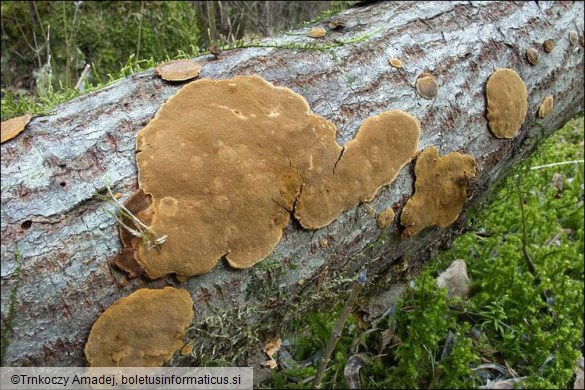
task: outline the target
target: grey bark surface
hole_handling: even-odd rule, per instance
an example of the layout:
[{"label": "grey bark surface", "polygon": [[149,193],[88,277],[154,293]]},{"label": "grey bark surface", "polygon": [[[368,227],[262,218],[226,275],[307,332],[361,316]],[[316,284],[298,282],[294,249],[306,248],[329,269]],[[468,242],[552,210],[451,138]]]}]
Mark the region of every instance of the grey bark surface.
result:
[{"label": "grey bark surface", "polygon": [[[394,184],[382,188],[372,201],[341,214],[337,220],[320,230],[303,230],[293,221],[286,227],[283,238],[267,260],[248,270],[233,270],[222,261],[213,271],[181,283],[172,277],[151,281],[137,277],[124,286],[118,283],[123,274],[108,265],[120,248],[116,222],[106,211],[112,207],[93,194],[105,191],[105,180],[126,197],[136,190],[135,134],[151,120],[163,102],[178,91],[181,85],[165,83],[150,70],[131,76],[97,92],[89,93],[57,107],[50,115],[35,117],[21,135],[1,145],[2,182],[1,187],[1,305],[5,366],[41,366],[86,365],[83,348],[93,323],[109,305],[139,288],[172,285],[189,290],[195,303],[194,329],[221,308],[228,307],[260,342],[271,330],[278,335],[286,312],[292,308],[299,314],[310,307],[302,302],[320,294],[323,301],[346,295],[348,280],[367,267],[369,291],[399,291],[401,285],[440,247],[462,232],[463,217],[447,229],[431,228],[403,241],[400,237],[399,212],[414,189],[413,162],[403,168]],[[345,25],[342,30],[332,31],[322,40],[307,38],[308,26],[283,36],[264,39],[259,44],[281,46],[241,48],[225,52],[218,61],[210,55],[197,58],[203,67],[200,78],[224,79],[239,75],[258,74],[278,86],[289,87],[306,98],[313,111],[337,124],[339,144],[349,141],[366,118],[386,110],[401,109],[417,117],[423,126],[419,150],[436,145],[441,155],[456,151],[474,156],[479,174],[470,185],[468,207],[476,207],[510,168],[531,153],[539,141],[583,109],[583,45],[569,43],[569,31],[583,35],[584,3],[448,2],[390,2],[353,8],[329,18]],[[528,87],[528,115],[518,135],[512,139],[496,139],[489,131],[486,118],[485,83],[495,68],[514,68]],[[416,78],[424,71],[432,73],[441,87],[435,100],[422,99],[413,88]],[[391,205],[398,214],[396,221],[382,231],[376,226],[375,215]],[[554,96],[554,112],[544,120],[535,116],[546,95]],[[523,54],[532,46],[540,52],[540,64],[531,66]],[[334,45],[326,50],[291,49],[298,44]],[[544,39],[554,39],[556,48],[549,54],[541,50]],[[393,69],[387,61],[396,56],[406,65],[402,70]]]}]

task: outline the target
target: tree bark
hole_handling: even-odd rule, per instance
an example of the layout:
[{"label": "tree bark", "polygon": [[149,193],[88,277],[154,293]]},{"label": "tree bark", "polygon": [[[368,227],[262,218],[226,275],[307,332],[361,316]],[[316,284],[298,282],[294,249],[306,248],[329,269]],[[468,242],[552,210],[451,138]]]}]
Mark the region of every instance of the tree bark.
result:
[{"label": "tree bark", "polygon": [[[413,162],[403,169],[394,183],[381,189],[373,200],[341,214],[337,220],[323,228],[309,232],[290,222],[272,256],[248,270],[233,270],[223,262],[210,272],[181,283],[172,277],[151,281],[138,277],[121,286],[122,273],[108,265],[120,249],[116,220],[105,211],[111,208],[94,193],[105,191],[105,180],[126,197],[136,190],[135,135],[152,118],[163,102],[182,87],[162,81],[150,70],[131,76],[101,90],[81,96],[54,109],[49,115],[35,117],[21,135],[1,145],[2,182],[1,205],[1,295],[3,364],[13,366],[85,365],[83,350],[91,326],[109,305],[139,288],[172,285],[189,290],[195,303],[196,318],[188,334],[194,347],[192,356],[176,358],[174,364],[197,364],[203,353],[217,359],[206,346],[221,339],[213,329],[214,318],[223,321],[230,343],[221,350],[222,357],[243,363],[246,341],[259,346],[265,338],[279,334],[283,322],[317,307],[325,308],[347,295],[351,281],[360,269],[367,268],[369,277],[364,297],[386,290],[397,291],[433,254],[463,230],[464,216],[448,228],[429,228],[409,239],[400,239],[401,228],[396,221],[384,230],[377,228],[375,215],[391,205],[398,212],[414,190]],[[417,117],[423,126],[419,150],[435,145],[442,155],[455,150],[475,157],[478,175],[470,185],[468,207],[477,207],[512,166],[530,154],[538,143],[583,108],[583,2],[498,2],[388,2],[352,8],[329,18],[342,26],[318,41],[307,37],[308,26],[286,35],[262,40],[256,44],[275,47],[247,47],[224,52],[218,61],[208,54],[197,59],[203,66],[200,78],[223,79],[246,74],[257,74],[276,85],[288,87],[304,96],[314,112],[338,125],[338,143],[348,142],[365,119],[386,110],[401,109]],[[489,131],[486,116],[485,82],[496,68],[514,68],[528,87],[528,116],[514,139],[496,139]],[[425,71],[433,74],[441,87],[435,100],[422,99],[413,87],[418,76]],[[538,107],[547,95],[554,96],[554,112],[544,119],[537,118]],[[532,46],[538,50],[541,60],[535,67],[526,61],[525,51]],[[392,69],[387,60],[397,56],[404,64],[403,70]],[[550,54],[542,50],[544,39],[552,39],[556,45]],[[581,43],[570,43],[569,32],[577,31]],[[300,45],[330,45],[321,51]]]}]

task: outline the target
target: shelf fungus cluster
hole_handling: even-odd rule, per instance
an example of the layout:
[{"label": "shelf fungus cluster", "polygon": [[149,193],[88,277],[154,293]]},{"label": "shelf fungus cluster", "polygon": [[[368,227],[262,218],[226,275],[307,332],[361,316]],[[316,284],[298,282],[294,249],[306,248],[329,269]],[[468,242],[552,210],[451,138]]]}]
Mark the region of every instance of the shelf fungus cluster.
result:
[{"label": "shelf fungus cluster", "polygon": [[292,214],[304,228],[315,229],[328,225],[344,211],[373,198],[379,188],[394,181],[400,169],[412,159],[417,151],[421,125],[415,117],[400,110],[386,111],[365,120],[354,138],[342,147],[336,143],[336,127],[329,121],[312,113],[305,99],[288,88],[276,87],[257,76],[241,76],[225,80],[197,80],[185,86],[162,106],[154,118],[137,136],[137,159],[140,194],[133,200],[140,204],[131,211],[154,231],[167,237],[164,243],[153,248],[141,239],[122,233],[123,251],[152,279],[173,273],[180,279],[208,272],[223,256],[234,268],[248,268],[261,261],[270,254],[281,238],[283,230]]},{"label": "shelf fungus cluster", "polygon": [[495,70],[489,78],[486,86],[487,104],[487,115],[489,126],[493,134],[499,138],[512,138],[516,136],[522,124],[525,120],[527,112],[527,89],[525,83],[515,71],[507,68]]},{"label": "shelf fungus cluster", "polygon": [[405,228],[402,237],[409,237],[428,227],[434,226],[445,227],[455,222],[462,210],[467,199],[467,189],[468,181],[476,175],[475,161],[471,156],[453,152],[440,157],[436,148],[430,147],[424,150],[417,158],[415,165],[415,193],[407,202],[402,211],[401,218],[401,223]]},{"label": "shelf fungus cluster", "polygon": [[92,327],[85,348],[85,354],[90,367],[154,367],[161,366],[169,360],[174,353],[181,348],[184,335],[194,316],[193,303],[189,294],[186,290],[167,287],[163,289],[141,289],[126,297],[120,299],[104,311]]}]

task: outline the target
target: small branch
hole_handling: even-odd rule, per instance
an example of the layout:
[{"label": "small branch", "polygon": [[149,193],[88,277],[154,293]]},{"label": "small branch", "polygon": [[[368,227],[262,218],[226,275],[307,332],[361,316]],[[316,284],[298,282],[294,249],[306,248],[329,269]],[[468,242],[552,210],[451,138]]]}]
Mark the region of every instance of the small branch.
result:
[{"label": "small branch", "polygon": [[527,247],[527,241],[526,224],[524,208],[521,189],[519,179],[518,177],[516,181],[517,187],[522,220],[522,253],[528,268],[531,274],[537,279],[537,274],[535,266],[528,252]]},{"label": "small branch", "polygon": [[563,165],[574,164],[584,163],[584,160],[574,160],[570,161],[567,161],[555,163],[548,164],[539,166],[531,167],[530,170],[537,170],[539,169],[551,167]]},{"label": "small branch", "polygon": [[320,388],[321,380],[332,353],[338,341],[342,334],[343,328],[353,306],[358,296],[366,281],[366,274],[367,270],[363,270],[359,275],[357,279],[352,286],[351,292],[339,317],[335,325],[332,333],[328,341],[323,355],[320,360],[319,365],[312,384],[314,388]]}]

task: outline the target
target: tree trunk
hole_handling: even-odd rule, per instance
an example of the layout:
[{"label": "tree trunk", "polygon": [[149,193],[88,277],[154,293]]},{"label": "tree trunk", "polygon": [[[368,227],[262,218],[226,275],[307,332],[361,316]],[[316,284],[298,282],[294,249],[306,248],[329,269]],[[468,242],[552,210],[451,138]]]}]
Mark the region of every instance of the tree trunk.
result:
[{"label": "tree trunk", "polygon": [[[116,220],[105,211],[111,208],[94,193],[104,191],[107,178],[115,191],[127,196],[137,189],[134,136],[151,120],[163,102],[178,91],[181,86],[164,82],[150,70],[131,76],[97,92],[89,93],[62,105],[48,115],[34,118],[22,134],[1,146],[2,182],[1,205],[2,241],[1,296],[3,364],[13,366],[86,365],[83,350],[91,326],[109,305],[139,288],[173,285],[189,290],[195,303],[196,318],[188,334],[194,347],[192,356],[175,358],[174,364],[196,364],[204,358],[222,358],[241,364],[252,364],[243,358],[255,355],[249,348],[280,332],[282,323],[317,307],[325,309],[346,295],[358,271],[367,267],[369,277],[363,297],[375,296],[380,291],[397,291],[435,252],[463,231],[464,216],[448,228],[429,228],[408,239],[400,239],[402,228],[396,221],[384,230],[377,228],[375,215],[391,205],[398,212],[414,190],[413,162],[402,169],[394,183],[381,189],[372,201],[341,214],[332,224],[317,230],[304,230],[291,221],[272,255],[251,269],[235,270],[222,262],[212,271],[180,283],[171,276],[154,281],[138,278],[120,284],[123,274],[108,264],[120,249]],[[389,109],[401,109],[417,117],[423,126],[419,149],[435,146],[442,155],[455,150],[475,157],[478,175],[470,185],[467,207],[476,207],[514,164],[528,156],[539,142],[583,108],[583,3],[579,2],[405,2],[387,2],[355,7],[328,19],[342,25],[317,41],[306,36],[308,28],[257,42],[255,46],[226,51],[218,61],[210,55],[200,57],[202,78],[222,79],[256,73],[276,85],[290,88],[307,98],[312,110],[337,125],[340,145],[352,139],[360,124],[368,117]],[[528,88],[528,114],[517,137],[510,139],[495,138],[489,130],[486,117],[485,83],[495,68],[514,68]],[[440,89],[434,101],[420,98],[413,85],[422,71],[434,74]],[[538,107],[547,95],[554,96],[554,111],[544,119],[537,118]],[[525,51],[535,47],[541,56],[535,67],[526,61]],[[397,57],[405,64],[401,71],[388,65],[388,59]],[[550,54],[541,49],[545,39],[552,39],[556,45]],[[568,37],[574,29],[579,39],[573,44]]]}]

